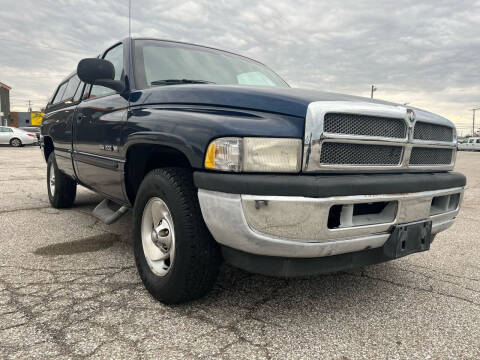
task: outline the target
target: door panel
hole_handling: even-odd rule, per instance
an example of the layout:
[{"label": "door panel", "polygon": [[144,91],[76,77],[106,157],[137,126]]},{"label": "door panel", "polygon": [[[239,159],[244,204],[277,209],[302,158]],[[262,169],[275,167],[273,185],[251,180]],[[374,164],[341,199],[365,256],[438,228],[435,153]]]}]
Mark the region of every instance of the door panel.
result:
[{"label": "door panel", "polygon": [[[120,155],[121,146],[123,145],[122,132],[128,113],[128,100],[113,90],[99,85],[93,85],[83,96],[84,100],[78,105],[74,130],[74,159],[76,173],[81,182],[95,190],[113,199],[128,203],[123,191],[123,179],[124,161]],[[102,58],[111,62],[115,70],[115,80],[124,81],[125,74],[124,70],[125,56],[123,49],[123,44],[119,43],[107,50]]]},{"label": "door panel", "polygon": [[72,131],[73,121],[75,114],[75,107],[73,104],[72,106],[61,108],[55,111],[50,112],[45,115],[43,122],[49,129],[48,133],[53,142],[56,161],[59,169],[71,177],[76,177],[73,168],[71,153],[72,141]]},{"label": "door panel", "polygon": [[121,201],[125,200],[122,186],[123,174],[123,166],[124,162],[119,153],[123,144],[122,133],[123,125],[127,118],[128,101],[118,94],[113,94],[102,97],[90,99],[80,103],[77,109],[74,133],[74,157],[77,175],[80,181],[93,189]]}]

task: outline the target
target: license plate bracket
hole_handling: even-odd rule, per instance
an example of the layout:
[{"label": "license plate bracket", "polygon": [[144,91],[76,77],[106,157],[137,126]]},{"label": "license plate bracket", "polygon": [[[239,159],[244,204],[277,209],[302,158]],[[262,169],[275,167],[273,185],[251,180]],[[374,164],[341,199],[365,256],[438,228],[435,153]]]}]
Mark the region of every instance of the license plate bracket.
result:
[{"label": "license plate bracket", "polygon": [[383,247],[384,254],[388,257],[394,259],[415,253],[429,250],[432,236],[431,232],[432,228],[432,222],[427,220],[421,221],[403,224],[395,225],[390,237],[386,242]]}]

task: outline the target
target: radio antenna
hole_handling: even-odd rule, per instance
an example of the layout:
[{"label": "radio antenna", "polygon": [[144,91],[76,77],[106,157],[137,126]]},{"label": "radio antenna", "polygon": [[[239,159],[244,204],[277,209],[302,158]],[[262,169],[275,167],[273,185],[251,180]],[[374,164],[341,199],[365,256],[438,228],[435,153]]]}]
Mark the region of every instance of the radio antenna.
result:
[{"label": "radio antenna", "polygon": [[129,1],[128,6],[128,15],[129,19],[128,20],[129,27],[128,32],[129,30],[128,35],[130,39],[131,37],[131,0],[127,0]]}]

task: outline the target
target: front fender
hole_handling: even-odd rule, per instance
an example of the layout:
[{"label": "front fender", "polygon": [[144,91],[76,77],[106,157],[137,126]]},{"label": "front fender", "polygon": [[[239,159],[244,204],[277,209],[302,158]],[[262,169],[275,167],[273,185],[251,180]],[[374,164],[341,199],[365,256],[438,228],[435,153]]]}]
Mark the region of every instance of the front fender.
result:
[{"label": "front fender", "polygon": [[304,118],[240,109],[190,105],[152,105],[148,107],[135,107],[130,110],[129,117],[124,130],[125,144],[123,151],[125,156],[130,146],[141,143],[161,145],[173,148],[181,152],[186,156],[193,168],[203,168],[204,155],[209,143],[216,138],[230,136],[294,137],[303,138],[305,122]]}]

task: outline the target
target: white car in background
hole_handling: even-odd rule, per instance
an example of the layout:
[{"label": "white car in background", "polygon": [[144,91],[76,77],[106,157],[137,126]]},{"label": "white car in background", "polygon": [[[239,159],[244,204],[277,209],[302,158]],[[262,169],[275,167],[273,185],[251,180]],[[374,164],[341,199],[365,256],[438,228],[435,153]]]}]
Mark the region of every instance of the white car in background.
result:
[{"label": "white car in background", "polygon": [[458,144],[458,150],[473,151],[480,151],[480,137],[473,137],[462,140]]},{"label": "white car in background", "polygon": [[11,127],[0,126],[0,144],[10,144],[11,146],[18,147],[26,145],[34,144],[38,142],[36,135],[33,133],[22,130],[17,128]]},{"label": "white car in background", "polygon": [[463,151],[467,150],[468,146],[469,139],[467,138],[459,140],[458,139],[457,148],[460,151],[464,150]]},{"label": "white car in background", "polygon": [[475,138],[470,138],[468,143],[467,146],[467,150],[472,151],[480,151],[480,137],[473,137]]}]

